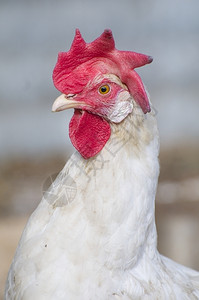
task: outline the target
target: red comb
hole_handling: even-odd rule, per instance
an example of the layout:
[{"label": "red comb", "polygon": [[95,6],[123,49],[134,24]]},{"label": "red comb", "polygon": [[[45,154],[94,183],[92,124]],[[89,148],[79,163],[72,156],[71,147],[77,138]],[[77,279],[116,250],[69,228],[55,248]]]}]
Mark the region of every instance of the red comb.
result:
[{"label": "red comb", "polygon": [[116,49],[114,39],[111,30],[105,30],[99,38],[90,43],[86,43],[82,37],[79,30],[77,28],[76,34],[71,47],[69,51],[59,53],[58,60],[53,72],[53,80],[56,88],[63,93],[68,94],[73,94],[81,92],[91,78],[91,75],[86,67],[83,65],[91,60],[100,61],[104,61],[107,67],[104,70],[105,73],[112,73],[120,77],[121,81],[126,84],[135,101],[140,105],[144,113],[149,112],[150,108],[149,101],[144,87],[140,77],[134,70],[134,68],[140,67],[152,62],[152,58],[153,57],[138,53],[129,51],[121,51]]}]

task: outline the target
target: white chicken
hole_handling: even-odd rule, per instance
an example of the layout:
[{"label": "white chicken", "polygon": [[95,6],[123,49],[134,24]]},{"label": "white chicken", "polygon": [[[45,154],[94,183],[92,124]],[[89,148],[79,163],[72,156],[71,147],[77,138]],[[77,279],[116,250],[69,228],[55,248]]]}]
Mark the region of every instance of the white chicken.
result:
[{"label": "white chicken", "polygon": [[152,61],[151,57],[133,52],[115,50],[114,40],[111,31],[107,30],[94,42],[86,44],[78,30],[69,52],[59,54],[58,61],[53,73],[54,85],[63,93],[54,103],[53,112],[75,107],[75,111],[69,126],[70,139],[77,150],[71,157],[48,191],[44,194],[43,199],[28,221],[20,241],[8,275],[4,300],[62,300],[157,299],[199,299],[199,273],[176,263],[169,259],[160,255],[157,250],[157,237],[154,212],[155,206],[155,197],[159,171],[158,155],[159,151],[159,140],[155,115],[141,80],[134,68],[142,66]]}]

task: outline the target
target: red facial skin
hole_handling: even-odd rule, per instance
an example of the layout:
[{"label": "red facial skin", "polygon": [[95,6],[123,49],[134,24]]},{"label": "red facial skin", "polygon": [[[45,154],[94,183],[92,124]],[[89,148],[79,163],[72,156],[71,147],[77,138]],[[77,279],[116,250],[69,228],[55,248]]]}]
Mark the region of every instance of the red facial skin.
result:
[{"label": "red facial skin", "polygon": [[[85,88],[82,92],[74,96],[73,99],[80,102],[85,102],[86,104],[87,105],[81,107],[81,109],[86,110],[93,113],[93,114],[97,114],[104,117],[108,119],[108,114],[110,110],[115,104],[117,100],[118,94],[123,90],[121,86],[104,78],[100,83],[95,84],[91,84]],[[99,90],[103,85],[108,85],[110,89],[108,93],[106,94],[101,94]]]}]

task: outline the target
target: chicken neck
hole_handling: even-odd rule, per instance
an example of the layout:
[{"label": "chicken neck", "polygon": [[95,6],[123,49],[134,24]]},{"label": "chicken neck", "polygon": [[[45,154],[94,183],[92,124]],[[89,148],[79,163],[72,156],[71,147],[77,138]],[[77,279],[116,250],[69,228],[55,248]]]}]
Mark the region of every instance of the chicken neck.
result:
[{"label": "chicken neck", "polygon": [[[132,268],[138,261],[143,253],[156,253],[156,244],[157,236],[156,231],[154,210],[156,189],[159,172],[159,165],[158,161],[159,145],[157,126],[154,114],[154,112],[145,115],[135,102],[133,112],[124,121],[119,124],[111,124],[111,137],[103,149],[96,157],[86,160],[77,152],[72,156],[61,173],[62,178],[70,178],[73,182],[75,186],[76,192],[75,198],[70,203],[71,207],[78,205],[81,210],[81,219],[84,218],[86,226],[85,229],[84,242],[90,241],[90,235],[92,235],[92,244],[89,251],[95,251],[94,256],[103,256],[106,266],[112,268]],[[96,251],[96,249],[103,249],[100,251]]]}]

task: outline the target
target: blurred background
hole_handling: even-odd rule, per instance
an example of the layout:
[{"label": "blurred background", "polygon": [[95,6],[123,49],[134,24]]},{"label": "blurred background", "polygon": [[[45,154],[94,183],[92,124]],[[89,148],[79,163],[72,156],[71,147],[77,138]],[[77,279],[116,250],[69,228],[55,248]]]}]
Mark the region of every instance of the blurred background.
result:
[{"label": "blurred background", "polygon": [[98,1],[88,0],[37,0],[33,1],[27,0],[0,0],[0,265],[0,298],[2,298],[6,276],[17,244],[28,217],[40,201],[47,179],[61,170],[73,150],[68,135],[68,124],[73,111],[52,114],[51,109],[52,103],[59,93],[54,87],[51,78],[58,52],[68,50],[74,36],[75,28],[79,28],[85,40],[90,42],[101,34],[105,28],[112,28],[117,48],[123,50],[130,50],[154,56],[154,62],[150,65],[137,70],[149,90],[152,101],[156,109],[161,139],[160,159],[161,171],[157,196],[156,215],[159,239],[158,245],[160,252],[183,264],[199,270],[199,116],[199,64],[198,60],[199,48],[199,0],[140,0],[102,0]]}]

